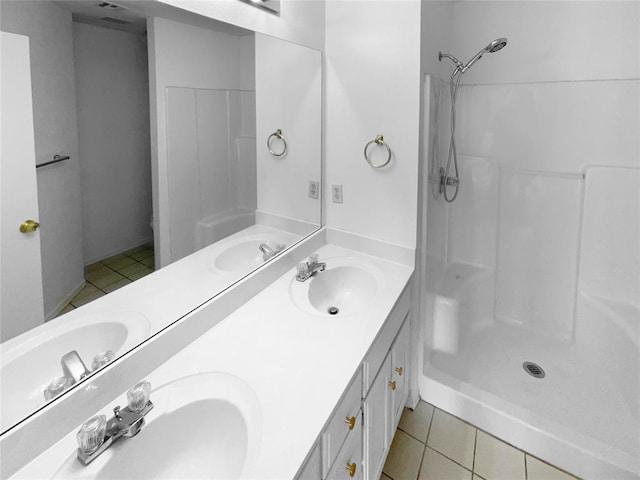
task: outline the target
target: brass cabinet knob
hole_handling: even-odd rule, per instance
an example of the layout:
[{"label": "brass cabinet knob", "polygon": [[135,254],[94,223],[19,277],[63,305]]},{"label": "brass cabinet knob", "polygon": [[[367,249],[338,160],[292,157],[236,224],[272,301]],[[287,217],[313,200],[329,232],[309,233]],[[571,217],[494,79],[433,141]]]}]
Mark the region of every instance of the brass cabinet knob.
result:
[{"label": "brass cabinet knob", "polygon": [[396,389],[396,381],[391,381],[387,384],[392,388],[390,389],[394,390]]},{"label": "brass cabinet knob", "polygon": [[353,463],[347,463],[345,468],[349,471],[349,475],[350,477],[354,477],[356,473],[357,468],[357,464],[355,462]]},{"label": "brass cabinet knob", "polygon": [[19,228],[20,232],[25,233],[27,233],[35,231],[39,228],[40,224],[37,222],[33,220],[27,220],[22,224],[21,224]]},{"label": "brass cabinet knob", "polygon": [[355,428],[356,421],[356,417],[354,416],[350,416],[352,417],[348,417],[345,419],[345,423],[348,425],[349,429],[349,430],[353,430],[354,426]]},{"label": "brass cabinet knob", "polygon": [[401,377],[403,373],[403,367],[396,367],[395,370]]}]

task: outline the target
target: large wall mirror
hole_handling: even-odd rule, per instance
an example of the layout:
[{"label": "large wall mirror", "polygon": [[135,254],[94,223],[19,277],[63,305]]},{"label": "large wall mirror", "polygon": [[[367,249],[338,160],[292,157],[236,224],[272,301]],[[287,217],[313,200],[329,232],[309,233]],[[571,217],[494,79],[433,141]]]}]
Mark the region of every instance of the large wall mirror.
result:
[{"label": "large wall mirror", "polygon": [[126,6],[91,0],[1,0],[0,7],[2,38],[2,268],[0,304],[1,413],[0,432],[5,432],[79,382],[247,275],[320,227],[321,219],[321,169],[322,54],[317,50],[199,16],[154,1],[125,2]]}]

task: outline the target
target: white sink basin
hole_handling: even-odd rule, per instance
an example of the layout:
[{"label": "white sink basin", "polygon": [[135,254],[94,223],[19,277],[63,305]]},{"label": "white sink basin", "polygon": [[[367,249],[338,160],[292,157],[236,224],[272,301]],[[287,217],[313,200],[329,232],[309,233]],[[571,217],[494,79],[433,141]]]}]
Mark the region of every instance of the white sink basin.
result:
[{"label": "white sink basin", "polygon": [[63,479],[126,479],[130,478],[149,479],[232,479],[239,478],[259,449],[262,436],[262,417],[257,397],[251,388],[242,380],[232,375],[218,372],[207,372],[175,380],[152,391],[151,396],[154,408],[145,418],[146,424],[137,436],[119,440],[88,466],[82,466],[73,451],[53,477]]},{"label": "white sink basin", "polygon": [[0,379],[2,390],[0,423],[1,431],[5,430],[46,404],[43,391],[52,380],[62,375],[61,360],[62,356],[75,349],[90,370],[92,360],[96,354],[109,350],[120,356],[147,338],[150,329],[148,319],[143,315],[132,312],[117,312],[119,313],[82,316],[72,319],[61,318],[53,324],[47,324],[9,341],[2,345]]},{"label": "white sink basin", "polygon": [[263,254],[258,247],[263,243],[275,250],[278,243],[287,245],[291,243],[272,235],[268,234],[261,234],[244,237],[227,246],[218,253],[211,264],[211,268],[215,271],[230,272],[239,272],[246,273],[258,267],[264,263]]},{"label": "white sink basin", "polygon": [[301,309],[309,313],[325,316],[335,316],[339,317],[356,314],[366,310],[370,307],[376,297],[381,280],[381,274],[379,270],[373,263],[354,257],[335,257],[327,259],[319,259],[327,264],[325,271],[319,272],[309,279],[302,283],[292,278],[289,291],[290,296],[296,305]]}]

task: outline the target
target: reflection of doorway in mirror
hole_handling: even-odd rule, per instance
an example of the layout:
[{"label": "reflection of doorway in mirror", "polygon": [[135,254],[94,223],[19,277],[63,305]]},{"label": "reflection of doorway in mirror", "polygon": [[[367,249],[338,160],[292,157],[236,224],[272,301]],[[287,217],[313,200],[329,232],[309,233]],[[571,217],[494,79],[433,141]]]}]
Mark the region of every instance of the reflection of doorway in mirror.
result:
[{"label": "reflection of doorway in mirror", "polygon": [[[35,165],[45,164],[55,155],[70,156],[68,160],[36,169],[40,228],[44,321],[54,318],[74,304],[80,304],[77,296],[81,291],[85,301],[89,300],[88,267],[124,253],[131,255],[136,248],[152,244],[153,232],[150,223],[152,209],[151,186],[148,70],[146,36],[146,19],[142,17],[126,31],[111,29],[109,23],[103,22],[99,26],[80,22],[89,21],[68,8],[79,8],[86,3],[2,1],[1,29],[29,37],[34,121]],[[26,326],[12,336],[27,330]]]}]

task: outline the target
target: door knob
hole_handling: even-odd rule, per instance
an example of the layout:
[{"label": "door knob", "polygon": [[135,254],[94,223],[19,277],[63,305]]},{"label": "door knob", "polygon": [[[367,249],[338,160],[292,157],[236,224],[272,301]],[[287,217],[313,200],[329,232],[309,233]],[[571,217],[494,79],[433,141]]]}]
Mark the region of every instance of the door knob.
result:
[{"label": "door knob", "polygon": [[19,230],[23,233],[27,233],[35,231],[39,228],[40,224],[37,222],[33,220],[26,220],[22,225],[21,223]]}]

